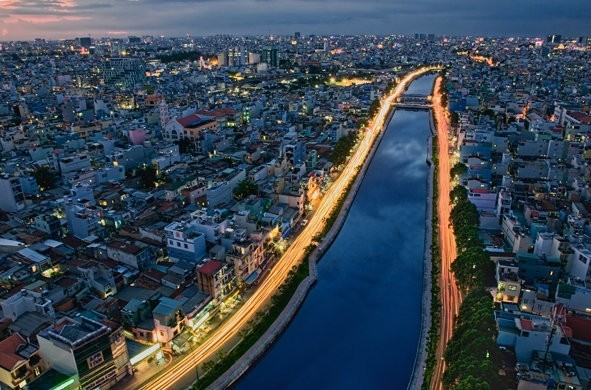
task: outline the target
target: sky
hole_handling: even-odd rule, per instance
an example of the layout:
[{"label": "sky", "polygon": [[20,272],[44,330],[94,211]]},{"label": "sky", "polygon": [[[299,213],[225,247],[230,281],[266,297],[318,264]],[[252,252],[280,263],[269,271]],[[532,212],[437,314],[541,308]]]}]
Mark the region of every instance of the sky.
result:
[{"label": "sky", "polygon": [[73,38],[82,36],[103,37],[125,37],[129,35],[200,36],[221,34],[252,35],[285,35],[298,31],[304,34],[376,34],[380,35],[397,34],[432,33],[439,35],[510,36],[542,37],[549,34],[561,34],[565,36],[591,36],[591,0],[63,0],[0,0],[0,41],[29,40],[36,38],[54,39]]}]

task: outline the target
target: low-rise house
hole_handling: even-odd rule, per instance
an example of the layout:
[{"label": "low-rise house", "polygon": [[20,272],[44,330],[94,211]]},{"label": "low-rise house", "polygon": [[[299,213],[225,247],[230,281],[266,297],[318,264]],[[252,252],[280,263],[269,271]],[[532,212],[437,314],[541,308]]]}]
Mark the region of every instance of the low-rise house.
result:
[{"label": "low-rise house", "polygon": [[154,329],[156,342],[159,342],[167,346],[174,338],[180,334],[184,320],[184,316],[182,312],[182,302],[177,300],[166,297],[161,297],[157,306],[153,309],[152,313],[154,320]]},{"label": "low-rise house", "polygon": [[193,225],[181,222],[171,222],[165,229],[167,236],[168,255],[173,260],[186,260],[194,263],[204,258],[206,254],[205,235],[197,230],[195,226]]},{"label": "low-rise house", "polygon": [[533,354],[535,351],[548,349],[551,352],[568,355],[570,350],[570,345],[567,339],[567,332],[560,322],[552,323],[550,318],[518,312],[513,313],[498,311],[495,313],[498,329],[497,344],[514,349],[517,361],[528,364],[532,362]]},{"label": "low-rise house", "polygon": [[23,388],[46,370],[46,366],[44,362],[41,358],[37,347],[29,343],[19,334],[16,333],[0,341],[0,388],[19,389]]},{"label": "low-rise house", "polygon": [[499,260],[496,267],[497,291],[496,300],[504,302],[512,302],[517,303],[521,290],[521,282],[518,276],[519,267],[516,262],[511,261]]},{"label": "low-rise house", "polygon": [[130,266],[136,269],[143,270],[147,269],[156,262],[156,256],[157,248],[137,240],[132,243],[115,239],[107,243],[107,253],[108,257],[123,264]]}]

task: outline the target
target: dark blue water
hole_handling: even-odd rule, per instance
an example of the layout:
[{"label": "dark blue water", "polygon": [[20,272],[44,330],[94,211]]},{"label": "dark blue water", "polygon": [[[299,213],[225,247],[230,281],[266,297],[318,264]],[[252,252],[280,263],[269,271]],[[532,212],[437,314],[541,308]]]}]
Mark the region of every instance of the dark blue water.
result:
[{"label": "dark blue water", "polygon": [[[342,230],[318,265],[318,281],[289,327],[264,357],[235,384],[233,389],[298,389],[406,389],[411,376],[419,338],[420,324],[428,166],[426,162],[429,128],[427,112],[400,111],[395,113],[359,190]],[[407,93],[429,94],[435,76],[428,76],[415,81]]]}]

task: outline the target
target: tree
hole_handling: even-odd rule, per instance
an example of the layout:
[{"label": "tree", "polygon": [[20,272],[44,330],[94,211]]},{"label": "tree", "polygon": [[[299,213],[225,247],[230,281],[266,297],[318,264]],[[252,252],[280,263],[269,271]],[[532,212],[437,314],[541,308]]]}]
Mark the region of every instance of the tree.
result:
[{"label": "tree", "polygon": [[451,111],[450,114],[450,121],[452,126],[457,126],[457,125],[459,121],[459,115],[457,112],[453,111]]},{"label": "tree", "polygon": [[246,180],[240,181],[234,191],[233,197],[237,200],[241,200],[245,198],[250,195],[258,195],[258,185],[254,182],[248,179],[244,179]]},{"label": "tree", "polygon": [[444,374],[443,381],[445,386],[454,389],[479,389],[502,388],[501,381],[497,373],[500,367],[501,361],[495,341],[496,335],[496,325],[492,311],[493,300],[489,292],[483,288],[478,288],[469,293],[462,303],[452,337],[445,351],[445,358],[448,365]]},{"label": "tree", "polygon": [[55,173],[51,171],[49,167],[44,165],[37,168],[32,174],[41,190],[42,191],[53,188],[55,181],[56,177]]},{"label": "tree", "polygon": [[456,185],[452,190],[450,194],[450,199],[452,204],[456,205],[457,204],[464,201],[467,201],[467,191],[465,187],[461,185]]},{"label": "tree", "polygon": [[380,106],[380,102],[379,98],[375,98],[372,102],[369,108],[368,112],[368,116],[369,118],[373,118],[376,115],[379,110]]},{"label": "tree", "polygon": [[155,183],[157,178],[156,170],[157,169],[150,165],[144,167],[137,170],[137,175],[143,188],[147,189],[151,189],[155,187]]},{"label": "tree", "polygon": [[345,136],[340,138],[335,145],[331,154],[330,159],[336,167],[346,162],[351,152],[351,150],[354,146],[357,140],[357,132],[350,132]]},{"label": "tree", "polygon": [[468,168],[465,163],[458,162],[451,168],[450,173],[451,177],[453,178],[457,178],[461,176],[467,172]]}]

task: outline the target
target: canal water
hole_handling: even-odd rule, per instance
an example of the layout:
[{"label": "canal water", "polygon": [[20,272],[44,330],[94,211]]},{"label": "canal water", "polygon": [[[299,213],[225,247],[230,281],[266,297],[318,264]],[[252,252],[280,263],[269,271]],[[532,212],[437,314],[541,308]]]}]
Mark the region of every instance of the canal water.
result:
[{"label": "canal water", "polygon": [[[428,167],[426,163],[428,139],[430,133],[428,111],[396,111],[391,121],[365,176],[342,229],[337,238],[318,264],[318,282],[311,290],[300,310],[282,336],[267,352],[232,388],[236,390],[319,389],[406,389],[412,373],[420,334]],[[435,76],[428,75],[414,81],[406,92],[414,94],[430,94]]]}]

